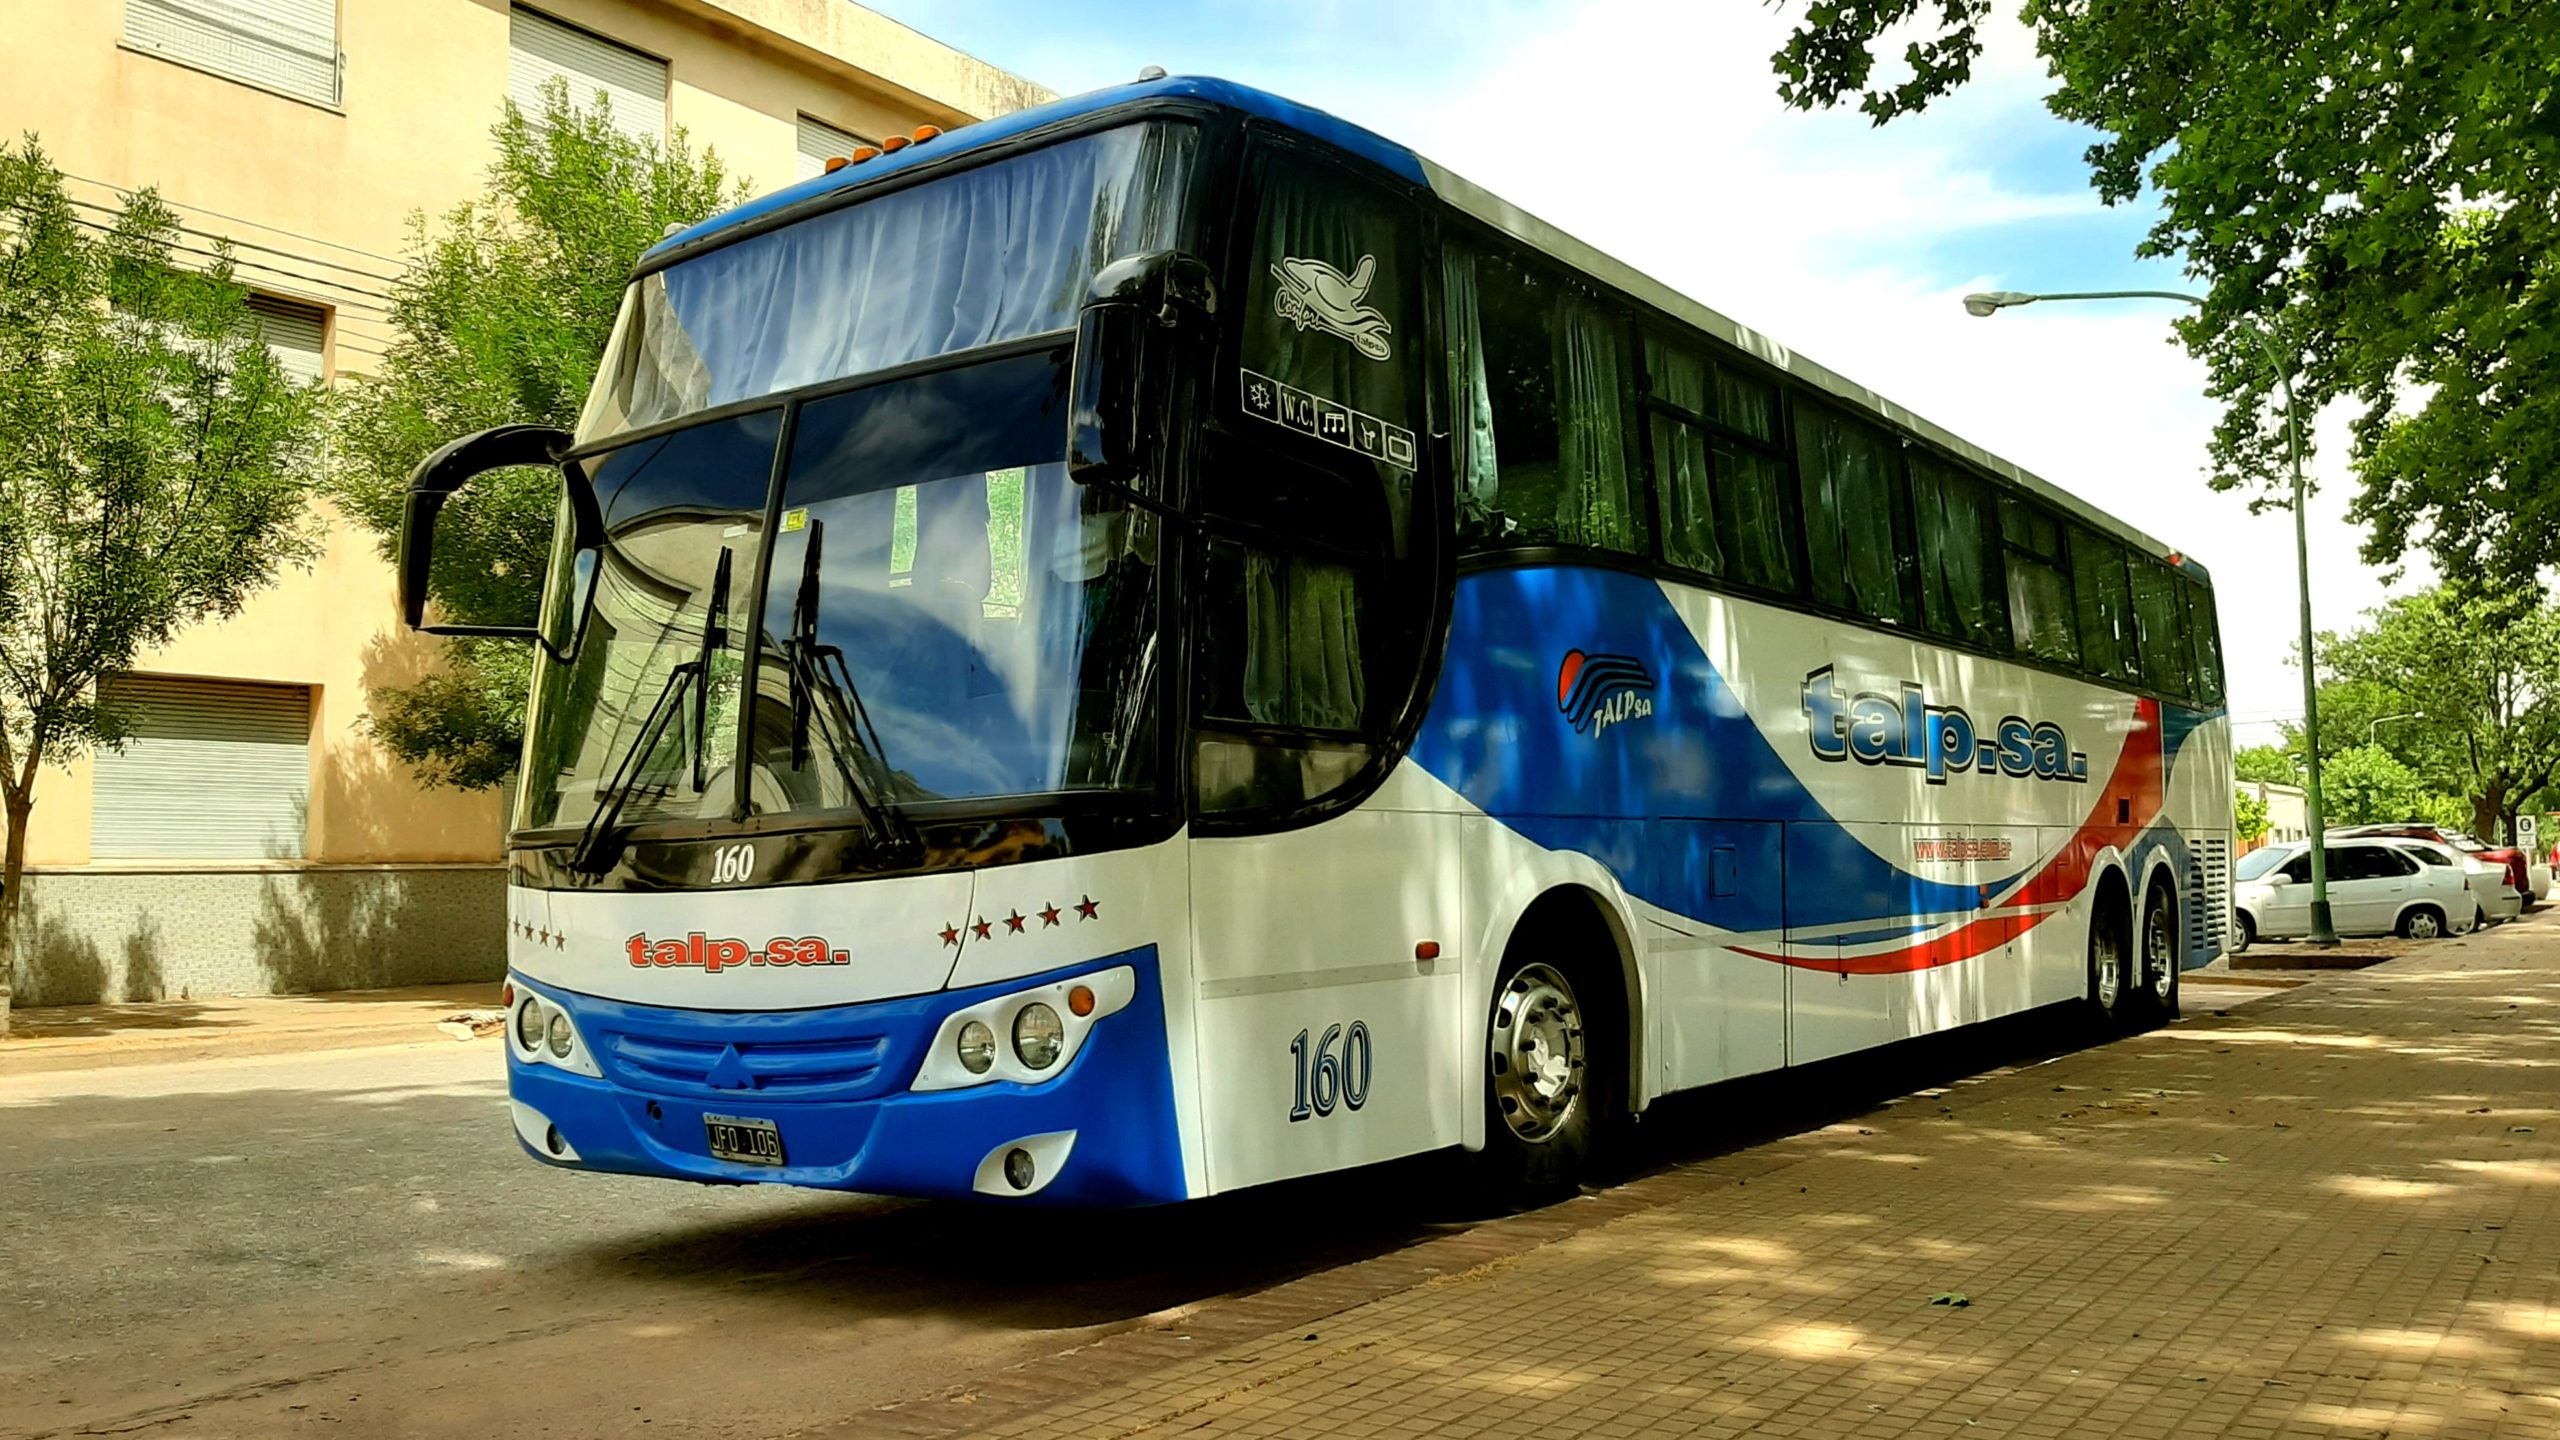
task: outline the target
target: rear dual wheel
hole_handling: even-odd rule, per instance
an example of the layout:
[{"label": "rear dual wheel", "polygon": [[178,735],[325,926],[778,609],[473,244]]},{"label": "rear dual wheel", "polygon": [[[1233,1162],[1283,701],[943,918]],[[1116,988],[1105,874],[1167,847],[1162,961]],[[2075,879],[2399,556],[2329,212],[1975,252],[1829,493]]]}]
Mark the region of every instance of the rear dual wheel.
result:
[{"label": "rear dual wheel", "polygon": [[2119,901],[2112,893],[2100,906],[2090,931],[2085,1010],[2103,1033],[2120,1033],[2150,1028],[2177,1018],[2180,1006],[2180,958],[2173,894],[2166,884],[2152,886],[2143,902],[2140,924],[2125,926]]}]

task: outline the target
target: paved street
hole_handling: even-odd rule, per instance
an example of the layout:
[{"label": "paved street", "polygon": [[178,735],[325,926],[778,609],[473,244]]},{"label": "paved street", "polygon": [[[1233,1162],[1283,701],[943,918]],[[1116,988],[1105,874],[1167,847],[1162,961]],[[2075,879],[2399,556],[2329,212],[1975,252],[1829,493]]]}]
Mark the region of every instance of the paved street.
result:
[{"label": "paved street", "polygon": [[2545,918],[2283,991],[2198,990],[2187,1022],[2164,1033],[2056,1056],[2035,1027],[2015,1026],[1898,1056],[1884,1071],[1836,1067],[1692,1098],[1648,1123],[1646,1174],[1583,1200],[1483,1225],[1434,1223],[1395,1170],[1143,1214],[1064,1216],[558,1174],[521,1160],[507,1134],[494,1041],[12,1076],[0,1082],[0,1434],[604,1436],[663,1429],[710,1435],[1477,1435],[2554,1435],[2560,1413],[2560,923]]},{"label": "paved street", "polygon": [[[0,1091],[0,1435],[136,1430],[184,1435],[360,1434],[484,1436],[532,1423],[548,1436],[626,1435],[643,1422],[689,1434],[769,1436],[958,1386],[977,1373],[1060,1350],[1142,1317],[1402,1245],[1421,1232],[1412,1221],[1331,1202],[1278,1226],[1267,1197],[1156,1215],[1042,1216],[757,1188],[724,1189],[550,1172],[519,1156],[504,1113],[497,1042],[439,1042],[358,1052],[8,1077]],[[1271,1245],[1234,1245],[1235,1228],[1286,1237]]]}]

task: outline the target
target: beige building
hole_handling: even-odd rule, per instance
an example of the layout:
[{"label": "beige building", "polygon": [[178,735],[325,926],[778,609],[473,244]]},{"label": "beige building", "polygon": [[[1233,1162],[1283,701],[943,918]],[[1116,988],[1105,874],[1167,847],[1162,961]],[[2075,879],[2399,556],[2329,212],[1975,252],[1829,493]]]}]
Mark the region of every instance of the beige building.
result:
[{"label": "beige building", "polygon": [[[480,193],[502,104],[561,75],[578,95],[609,94],[616,124],[656,141],[678,126],[761,193],[795,181],[860,141],[930,123],[947,128],[1049,98],[1047,92],[841,0],[82,0],[14,0],[0,57],[0,134],[36,133],[89,217],[103,220],[123,190],[155,184],[181,217],[189,248],[229,240],[280,356],[320,384],[370,368],[392,342],[386,306],[415,212],[439,213]],[[501,827],[497,797],[422,790],[366,737],[368,690],[414,679],[436,652],[396,624],[390,573],[370,535],[325,515],[325,556],[256,598],[236,621],[195,629],[121,679],[145,718],[131,745],[40,781],[26,893],[35,942],[21,948],[17,1003],[329,988],[496,975],[503,966]]]}]

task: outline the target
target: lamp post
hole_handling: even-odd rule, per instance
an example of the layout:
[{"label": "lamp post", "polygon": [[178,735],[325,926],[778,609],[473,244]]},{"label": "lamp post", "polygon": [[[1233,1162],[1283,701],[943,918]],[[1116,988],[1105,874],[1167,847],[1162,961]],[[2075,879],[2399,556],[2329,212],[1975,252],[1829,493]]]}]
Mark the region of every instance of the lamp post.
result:
[{"label": "lamp post", "polygon": [[2368,747],[2378,744],[2378,729],[2381,724],[2395,722],[2400,720],[2425,718],[2424,712],[2418,711],[2391,714],[2379,717],[2370,722],[2368,728]]},{"label": "lamp post", "polygon": [[[2299,623],[2307,768],[2306,811],[2313,890],[2309,944],[2332,947],[2338,943],[2328,897],[2324,834],[2325,829],[2311,610],[2304,475],[2298,421],[2288,366],[2269,332],[2261,330],[2258,335],[2283,400],[2295,522],[2299,581]],[[2203,307],[2204,298],[2179,292],[2136,290],[2132,291],[2031,293],[2008,291],[1982,292],[1964,297],[1967,313],[1986,318],[2000,310],[2037,302],[2130,299],[2168,300]]]}]

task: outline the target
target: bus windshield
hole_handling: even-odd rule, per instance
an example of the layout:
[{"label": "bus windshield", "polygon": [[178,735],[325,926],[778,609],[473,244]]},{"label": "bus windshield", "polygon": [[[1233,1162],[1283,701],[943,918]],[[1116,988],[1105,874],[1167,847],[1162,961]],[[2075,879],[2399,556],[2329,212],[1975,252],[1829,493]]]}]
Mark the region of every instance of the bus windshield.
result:
[{"label": "bus windshield", "polygon": [[1071,326],[1095,273],[1114,260],[1175,245],[1195,150],[1195,128],[1181,122],[1151,122],[1086,135],[898,189],[731,243],[642,277],[630,288],[578,426],[578,442],[587,444],[712,408]]},{"label": "bus windshield", "polygon": [[[1063,465],[1068,350],[1062,347],[830,394],[793,405],[777,515],[766,511],[785,407],[724,418],[632,443],[591,460],[607,537],[582,645],[572,663],[539,662],[520,822],[526,829],[584,824],[622,788],[624,823],[793,813],[861,815],[871,802],[993,798],[1152,784],[1158,526],[1103,492],[1072,484]],[[554,585],[572,585],[570,567],[554,566]]]}]

